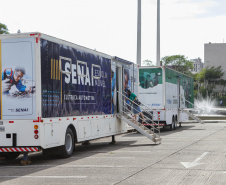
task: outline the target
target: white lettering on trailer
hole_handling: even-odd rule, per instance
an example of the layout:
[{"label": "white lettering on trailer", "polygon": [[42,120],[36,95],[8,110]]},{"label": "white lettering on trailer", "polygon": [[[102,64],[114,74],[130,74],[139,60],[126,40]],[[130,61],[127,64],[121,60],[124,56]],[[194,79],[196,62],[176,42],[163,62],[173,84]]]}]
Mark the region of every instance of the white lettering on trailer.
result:
[{"label": "white lettering on trailer", "polygon": [[98,70],[94,70],[94,76],[99,76],[100,71]]},{"label": "white lettering on trailer", "polygon": [[[84,75],[84,66],[82,66],[78,65],[78,69],[76,70],[78,70],[78,74]],[[84,85],[84,77],[79,75],[78,76],[78,82],[79,86],[80,84]],[[73,65],[73,64],[72,63],[72,65]]]},{"label": "white lettering on trailer", "polygon": [[72,84],[77,84],[77,83],[76,74],[77,76],[76,69],[76,65],[72,65]]},{"label": "white lettering on trailer", "polygon": [[[66,62],[65,65],[65,70],[66,72],[70,72],[70,63]],[[70,75],[68,74],[64,74],[66,75],[65,78],[65,83],[68,83],[66,84],[70,83]]]},{"label": "white lettering on trailer", "polygon": [[103,80],[95,80],[95,86],[100,86],[107,87],[105,85],[105,81]]},{"label": "white lettering on trailer", "polygon": [[[69,84],[71,80],[72,84],[86,85],[95,86],[107,87],[106,86],[105,78],[106,80],[108,77],[107,73],[103,71],[94,70],[96,71],[94,71],[95,75],[95,76],[99,76],[100,72],[103,80],[99,79],[91,80],[90,72],[88,66],[86,70],[87,70],[86,75],[84,75],[85,71],[84,66],[78,65],[78,69],[76,69],[76,65],[74,64],[71,65],[72,67],[71,74],[65,74],[65,83]],[[70,67],[70,63],[66,62],[65,65],[65,70],[66,72],[70,72]],[[81,74],[82,75],[77,75],[77,74]]]},{"label": "white lettering on trailer", "polygon": [[74,95],[64,95],[64,100],[89,100],[87,101],[92,100],[93,100],[94,102],[95,98],[96,97],[92,96],[87,95],[89,96],[83,95],[78,95],[80,96]]},{"label": "white lettering on trailer", "polygon": [[[85,85],[88,85],[88,83],[91,87],[92,85],[90,80],[90,76],[89,72],[88,72],[87,73],[85,80]],[[88,71],[89,71],[89,68],[87,66],[87,71]]]}]

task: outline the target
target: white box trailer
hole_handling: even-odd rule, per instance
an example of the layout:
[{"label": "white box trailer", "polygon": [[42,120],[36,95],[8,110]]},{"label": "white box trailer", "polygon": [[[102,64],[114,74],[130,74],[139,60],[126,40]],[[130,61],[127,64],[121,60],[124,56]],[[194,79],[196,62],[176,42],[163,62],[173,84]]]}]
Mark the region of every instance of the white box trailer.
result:
[{"label": "white box trailer", "polygon": [[[164,127],[169,125],[172,129],[176,129],[177,124],[189,119],[188,113],[179,110],[187,108],[193,108],[194,100],[194,95],[193,78],[174,70],[167,67],[139,67],[139,98],[141,102],[142,102],[155,111],[158,114],[153,114],[153,121],[157,123],[159,120],[160,126]],[[146,123],[147,126],[151,123]]]},{"label": "white box trailer", "polygon": [[[57,148],[60,153],[63,157],[70,157],[74,148],[74,143],[87,141],[99,138],[127,132],[127,124],[116,117],[118,110],[116,91],[123,92],[125,83],[131,85],[133,91],[138,92],[138,86],[134,79],[138,77],[138,68],[131,62],[96,51],[62,40],[40,33],[23,33],[19,34],[8,34],[0,35],[0,66],[2,73],[1,87],[0,147],[0,156],[4,156],[10,158],[15,158],[22,152],[30,152]],[[124,71],[129,71],[129,81],[125,82]]]}]

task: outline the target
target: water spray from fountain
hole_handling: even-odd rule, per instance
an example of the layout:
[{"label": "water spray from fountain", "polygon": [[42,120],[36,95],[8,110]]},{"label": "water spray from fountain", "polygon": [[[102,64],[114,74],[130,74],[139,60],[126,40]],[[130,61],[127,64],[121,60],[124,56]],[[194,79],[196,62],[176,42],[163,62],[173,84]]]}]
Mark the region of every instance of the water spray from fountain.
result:
[{"label": "water spray from fountain", "polygon": [[196,109],[197,108],[199,110],[198,113],[201,114],[208,114],[212,112],[213,112],[213,111],[217,106],[218,104],[216,100],[211,98],[212,97],[208,97],[208,96],[205,98],[204,98],[201,96],[200,95],[198,99],[195,99],[194,105]]}]

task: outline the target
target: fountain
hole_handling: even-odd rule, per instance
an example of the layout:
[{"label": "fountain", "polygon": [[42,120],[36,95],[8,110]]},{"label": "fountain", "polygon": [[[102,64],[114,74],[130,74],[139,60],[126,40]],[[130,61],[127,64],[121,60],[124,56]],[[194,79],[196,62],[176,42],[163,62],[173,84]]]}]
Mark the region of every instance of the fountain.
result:
[{"label": "fountain", "polygon": [[200,99],[195,99],[194,108],[193,114],[198,117],[202,120],[226,120],[226,108],[221,107],[217,106],[220,104],[217,101],[209,97],[205,98],[201,97],[198,98]]}]

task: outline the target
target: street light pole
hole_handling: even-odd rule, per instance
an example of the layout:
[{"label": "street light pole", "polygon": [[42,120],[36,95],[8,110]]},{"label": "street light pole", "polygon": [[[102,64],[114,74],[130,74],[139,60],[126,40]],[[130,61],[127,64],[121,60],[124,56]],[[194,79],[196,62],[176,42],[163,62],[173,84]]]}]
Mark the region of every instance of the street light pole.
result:
[{"label": "street light pole", "polygon": [[137,22],[137,63],[140,67],[141,65],[141,0],[138,0],[138,7]]},{"label": "street light pole", "polygon": [[156,65],[158,66],[162,65],[160,63],[160,0],[157,0],[157,50],[156,61]]},{"label": "street light pole", "polygon": [[200,84],[199,85],[200,81],[200,74],[197,75],[199,75],[198,78],[198,95],[197,99],[199,100],[200,95],[199,94],[199,90],[200,86],[199,88]]}]

